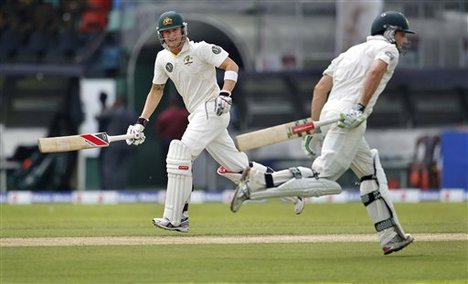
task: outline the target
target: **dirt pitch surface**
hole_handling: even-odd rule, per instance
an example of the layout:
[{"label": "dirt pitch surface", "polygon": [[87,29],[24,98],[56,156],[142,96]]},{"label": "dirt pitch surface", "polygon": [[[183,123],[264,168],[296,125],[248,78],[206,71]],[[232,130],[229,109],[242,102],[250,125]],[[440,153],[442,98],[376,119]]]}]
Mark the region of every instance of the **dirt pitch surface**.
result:
[{"label": "dirt pitch surface", "polygon": [[[378,241],[376,235],[372,234],[333,234],[329,235],[305,235],[301,236],[295,235],[276,235],[254,236],[191,236],[183,235],[165,236],[143,237],[65,237],[43,238],[0,238],[0,247],[19,247],[66,246],[106,246],[129,245],[166,245],[189,244],[242,244],[265,243],[322,243],[345,242],[373,242]],[[414,234],[415,241],[468,241],[468,234],[462,233],[452,233],[450,234]]]}]

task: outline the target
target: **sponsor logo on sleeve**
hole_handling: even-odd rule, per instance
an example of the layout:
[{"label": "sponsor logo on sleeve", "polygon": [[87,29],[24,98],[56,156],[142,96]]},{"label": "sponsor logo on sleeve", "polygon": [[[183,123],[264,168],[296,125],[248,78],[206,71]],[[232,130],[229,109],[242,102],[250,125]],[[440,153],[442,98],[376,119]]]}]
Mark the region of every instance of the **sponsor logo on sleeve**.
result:
[{"label": "sponsor logo on sleeve", "polygon": [[219,46],[213,45],[212,48],[212,52],[215,54],[220,54],[221,52],[221,48]]},{"label": "sponsor logo on sleeve", "polygon": [[173,64],[169,62],[168,62],[165,67],[165,68],[168,72],[172,72],[173,70]]},{"label": "sponsor logo on sleeve", "polygon": [[386,51],[385,54],[389,57],[390,61],[394,60],[394,56],[390,51]]}]

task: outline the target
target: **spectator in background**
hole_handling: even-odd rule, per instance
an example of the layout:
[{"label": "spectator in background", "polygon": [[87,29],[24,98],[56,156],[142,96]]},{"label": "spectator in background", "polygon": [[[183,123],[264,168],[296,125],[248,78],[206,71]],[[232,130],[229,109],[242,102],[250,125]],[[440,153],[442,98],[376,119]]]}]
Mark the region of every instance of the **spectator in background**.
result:
[{"label": "spectator in background", "polygon": [[[107,102],[108,96],[106,92],[101,91],[99,95],[99,103],[101,108],[100,111],[99,115],[95,116],[98,124],[98,132],[106,132],[109,121],[108,117],[101,116],[106,113],[108,109]],[[103,183],[103,179],[104,173],[103,173],[105,165],[104,161],[103,160],[104,154],[107,148],[102,148],[99,150],[98,161],[98,166],[99,174],[101,178],[101,183],[100,185],[102,189]]]},{"label": "spectator in background", "polygon": [[[157,120],[154,126],[157,135],[161,140],[161,157],[165,157],[167,156],[168,151],[171,141],[175,139],[180,140],[188,124],[188,117],[189,113],[186,108],[182,106],[180,100],[176,96],[172,95],[169,99],[169,106],[163,111],[158,115]],[[165,160],[164,158],[160,160],[162,161],[161,168],[166,168]],[[167,184],[167,175],[164,174],[164,184]]]},{"label": "spectator in background", "polygon": [[[123,189],[127,188],[128,182],[129,158],[131,148],[123,141],[113,142],[111,147],[101,148],[99,164],[101,181],[101,189]],[[118,135],[126,133],[126,125],[127,125],[133,122],[135,114],[127,108],[127,101],[125,96],[118,95],[112,107],[108,108],[103,108],[103,112],[95,118],[97,119],[102,131],[106,132],[110,135]],[[103,97],[101,92],[101,98]]]},{"label": "spectator in background", "polygon": [[[101,114],[105,113],[107,110],[108,109],[107,104],[108,95],[104,92],[100,92],[99,98],[99,102],[101,107]],[[98,121],[98,132],[105,132],[107,128],[108,120],[109,119],[100,118],[100,116],[96,117],[96,118]]]},{"label": "spectator in background", "polygon": [[99,33],[105,31],[108,23],[108,15],[112,7],[112,0],[87,0],[84,11],[81,14],[80,28],[80,32],[85,33]]},{"label": "spectator in background", "polygon": [[336,55],[347,50],[347,49],[356,44],[363,42],[369,33],[369,28],[374,20],[383,10],[384,4],[384,0],[336,0],[336,29],[335,34],[336,38],[335,45],[335,53]]}]

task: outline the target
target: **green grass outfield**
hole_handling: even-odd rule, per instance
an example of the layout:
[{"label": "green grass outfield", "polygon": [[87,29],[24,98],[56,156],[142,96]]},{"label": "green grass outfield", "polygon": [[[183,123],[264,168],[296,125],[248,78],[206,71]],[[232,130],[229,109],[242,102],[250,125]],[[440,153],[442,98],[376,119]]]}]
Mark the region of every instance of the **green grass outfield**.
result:
[{"label": "green grass outfield", "polygon": [[155,229],[151,223],[151,218],[162,215],[163,205],[138,204],[120,205],[73,205],[69,204],[19,205],[1,205],[0,283],[229,283],[468,283],[468,203],[438,203],[396,204],[400,220],[408,232],[415,235],[416,241],[404,250],[387,256],[383,255],[364,206],[358,203],[342,204],[307,204],[303,214],[296,216],[291,205],[277,202],[256,204],[245,204],[237,214],[231,213],[227,204],[192,204],[190,210],[190,233],[184,234]]}]

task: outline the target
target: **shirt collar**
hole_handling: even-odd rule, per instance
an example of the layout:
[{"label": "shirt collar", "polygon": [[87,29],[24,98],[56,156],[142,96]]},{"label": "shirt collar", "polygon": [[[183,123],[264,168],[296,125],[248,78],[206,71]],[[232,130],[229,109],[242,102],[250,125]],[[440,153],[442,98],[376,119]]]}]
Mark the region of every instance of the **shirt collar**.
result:
[{"label": "shirt collar", "polygon": [[187,36],[184,44],[179,54],[186,52],[188,49],[189,51],[190,46],[188,37]]},{"label": "shirt collar", "polygon": [[382,40],[388,42],[390,42],[382,35],[373,35],[375,36],[370,35],[372,36],[367,36],[366,41],[375,40]]}]

